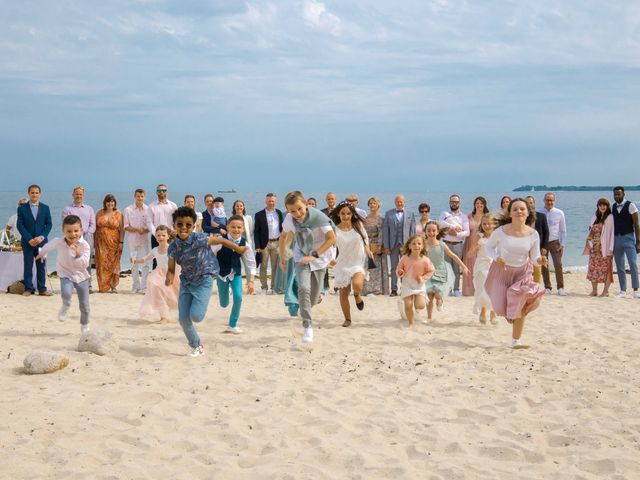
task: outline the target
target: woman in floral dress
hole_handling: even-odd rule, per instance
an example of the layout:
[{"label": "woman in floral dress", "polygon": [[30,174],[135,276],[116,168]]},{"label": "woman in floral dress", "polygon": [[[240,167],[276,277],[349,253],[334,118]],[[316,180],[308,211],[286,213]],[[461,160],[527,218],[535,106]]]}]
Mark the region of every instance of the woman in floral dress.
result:
[{"label": "woman in floral dress", "polygon": [[380,199],[373,197],[368,200],[368,206],[370,210],[369,215],[365,218],[364,225],[369,241],[369,247],[372,253],[376,268],[374,269],[369,269],[369,279],[365,283],[365,287],[364,294],[389,295],[389,280],[386,256],[382,254],[382,237],[383,219],[379,212],[381,205]]},{"label": "woman in floral dress", "polygon": [[600,198],[597,203],[597,209],[591,221],[591,225],[583,253],[585,255],[589,255],[589,261],[587,279],[592,283],[592,290],[589,296],[598,296],[597,285],[604,282],[604,288],[601,296],[608,296],[609,287],[613,279],[612,263],[614,240],[614,231],[613,218],[609,201],[605,198]]}]

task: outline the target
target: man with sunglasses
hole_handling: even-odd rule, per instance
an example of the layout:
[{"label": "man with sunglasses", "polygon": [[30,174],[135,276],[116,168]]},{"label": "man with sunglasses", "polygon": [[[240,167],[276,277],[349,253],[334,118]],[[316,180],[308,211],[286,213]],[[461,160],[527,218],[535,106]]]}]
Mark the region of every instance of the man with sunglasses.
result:
[{"label": "man with sunglasses", "polygon": [[[177,210],[177,205],[168,199],[168,190],[167,186],[163,184],[160,184],[156,187],[157,201],[152,202],[149,206],[151,217],[152,226],[151,247],[152,248],[158,247],[158,243],[155,238],[155,228],[160,225],[164,225],[171,228],[173,224],[172,214]],[[153,269],[155,269],[157,265],[155,258],[153,261]]]},{"label": "man with sunglasses", "polygon": [[[450,209],[442,212],[439,221],[441,228],[447,228],[448,230],[443,240],[452,252],[456,254],[461,260],[464,260],[463,256],[465,239],[469,236],[470,232],[469,227],[468,215],[461,212],[460,207],[460,196],[455,194],[450,196],[449,204]],[[460,289],[460,267],[451,257],[446,256],[445,260],[451,264],[454,274],[454,278],[453,291],[449,294],[458,297],[462,296]]]}]

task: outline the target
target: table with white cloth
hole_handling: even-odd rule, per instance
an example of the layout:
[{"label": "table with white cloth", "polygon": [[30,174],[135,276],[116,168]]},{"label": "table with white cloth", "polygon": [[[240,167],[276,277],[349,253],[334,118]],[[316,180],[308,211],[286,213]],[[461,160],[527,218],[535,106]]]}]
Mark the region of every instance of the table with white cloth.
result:
[{"label": "table with white cloth", "polygon": [[[0,292],[6,292],[7,288],[13,283],[18,280],[24,280],[23,269],[23,256],[22,252],[0,252]],[[36,277],[36,273],[35,262],[34,264],[33,271],[34,281]]]}]

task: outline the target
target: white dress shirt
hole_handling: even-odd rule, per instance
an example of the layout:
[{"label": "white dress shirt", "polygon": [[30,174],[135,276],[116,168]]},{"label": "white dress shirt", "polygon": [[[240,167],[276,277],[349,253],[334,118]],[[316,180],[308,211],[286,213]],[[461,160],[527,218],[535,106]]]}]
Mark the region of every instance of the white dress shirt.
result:
[{"label": "white dress shirt", "polygon": [[149,209],[151,210],[151,217],[152,227],[151,231],[155,236],[155,228],[160,225],[165,225],[171,229],[173,225],[172,213],[177,209],[177,205],[173,202],[169,200],[163,203],[156,200],[149,205]]},{"label": "white dress shirt", "polygon": [[468,237],[470,233],[468,215],[463,213],[459,210],[455,212],[449,210],[441,213],[439,220],[440,227],[445,228],[454,229],[459,226],[462,230],[455,235],[447,234],[444,238],[445,242],[459,243],[464,241],[466,237]]},{"label": "white dress shirt", "polygon": [[[620,204],[616,203],[615,202],[614,206],[619,214],[627,201],[625,197]],[[634,213],[638,213],[638,209],[634,202],[630,202],[629,208],[629,212],[632,216]]]},{"label": "white dress shirt", "polygon": [[549,241],[559,241],[564,248],[566,241],[566,224],[564,212],[554,206],[551,210],[542,209],[546,216],[549,230]]},{"label": "white dress shirt", "polygon": [[269,240],[279,239],[280,235],[279,218],[276,210],[270,211],[265,209],[266,214],[269,233]]}]

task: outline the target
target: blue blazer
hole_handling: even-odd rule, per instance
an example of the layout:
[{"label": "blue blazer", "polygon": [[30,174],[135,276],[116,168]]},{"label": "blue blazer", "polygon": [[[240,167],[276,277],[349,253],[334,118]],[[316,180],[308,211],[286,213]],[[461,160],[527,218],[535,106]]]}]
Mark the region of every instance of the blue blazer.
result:
[{"label": "blue blazer", "polygon": [[383,226],[382,238],[383,242],[383,248],[392,249],[397,244],[403,245],[409,238],[415,234],[415,216],[405,208],[404,211],[402,229],[402,238],[396,238],[396,227],[398,223],[396,215],[396,208],[386,211]]},{"label": "blue blazer", "polygon": [[17,212],[17,228],[21,235],[21,243],[24,249],[30,247],[28,242],[34,238],[41,236],[44,237],[44,241],[38,245],[40,247],[47,243],[47,238],[52,228],[52,221],[49,207],[40,201],[36,220],[33,217],[29,202],[18,207]]}]

